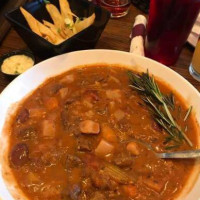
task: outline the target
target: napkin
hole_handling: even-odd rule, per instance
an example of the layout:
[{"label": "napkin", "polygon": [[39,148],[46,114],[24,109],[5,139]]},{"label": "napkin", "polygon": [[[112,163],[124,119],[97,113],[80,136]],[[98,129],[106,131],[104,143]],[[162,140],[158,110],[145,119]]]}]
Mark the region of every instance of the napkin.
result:
[{"label": "napkin", "polygon": [[146,18],[142,15],[138,15],[137,17],[136,15],[135,21],[133,25],[132,31],[130,35],[131,41],[130,48],[130,52],[136,54],[144,56],[144,42],[146,34],[146,26],[147,22]]},{"label": "napkin", "polygon": [[[130,52],[133,53],[144,56],[144,43],[146,35],[146,28],[147,22],[146,18],[142,15],[137,15],[139,16],[136,16],[130,36],[131,40],[130,48]],[[195,47],[200,34],[200,13],[195,23],[189,36],[187,41],[193,46]]]}]

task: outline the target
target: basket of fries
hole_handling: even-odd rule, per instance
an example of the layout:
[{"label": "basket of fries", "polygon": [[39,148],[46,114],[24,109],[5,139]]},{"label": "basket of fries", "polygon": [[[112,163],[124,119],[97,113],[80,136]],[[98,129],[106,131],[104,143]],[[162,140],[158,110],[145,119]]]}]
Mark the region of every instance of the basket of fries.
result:
[{"label": "basket of fries", "polygon": [[97,6],[90,2],[83,0],[54,0],[48,1],[40,1],[40,3],[37,1],[25,4],[23,7],[17,8],[9,12],[5,15],[8,20],[17,32],[22,38],[28,46],[33,52],[35,54],[42,58],[46,58],[61,54],[67,52],[86,49],[90,49],[94,47],[98,40],[108,21],[110,16],[109,12],[102,8]]}]

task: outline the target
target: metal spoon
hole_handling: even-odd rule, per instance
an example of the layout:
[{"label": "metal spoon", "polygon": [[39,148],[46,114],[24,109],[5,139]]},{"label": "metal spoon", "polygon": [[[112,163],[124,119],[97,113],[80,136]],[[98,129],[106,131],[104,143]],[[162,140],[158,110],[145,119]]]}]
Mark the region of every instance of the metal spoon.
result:
[{"label": "metal spoon", "polygon": [[164,159],[168,158],[175,159],[185,159],[200,158],[200,149],[196,150],[191,150],[181,151],[166,153],[158,153],[154,152],[157,157],[160,158]]},{"label": "metal spoon", "polygon": [[173,152],[165,153],[159,153],[155,152],[155,151],[150,144],[147,143],[137,139],[132,139],[130,140],[121,142],[123,143],[127,143],[133,141],[137,143],[141,144],[147,148],[148,149],[154,152],[154,153],[158,158],[165,159],[187,159],[200,158],[200,149],[196,150],[189,150]]}]

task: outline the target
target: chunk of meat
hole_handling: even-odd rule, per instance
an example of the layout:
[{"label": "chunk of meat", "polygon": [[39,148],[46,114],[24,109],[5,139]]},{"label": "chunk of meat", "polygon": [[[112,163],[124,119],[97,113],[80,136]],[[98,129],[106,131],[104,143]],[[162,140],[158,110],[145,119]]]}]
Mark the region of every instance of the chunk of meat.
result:
[{"label": "chunk of meat", "polygon": [[24,143],[20,143],[16,144],[13,148],[11,152],[10,157],[11,164],[15,167],[21,167],[27,163],[28,163],[29,159],[29,151],[28,146]]},{"label": "chunk of meat", "polygon": [[158,193],[160,193],[164,187],[164,183],[160,180],[146,177],[143,177],[142,180],[143,183],[148,187]]},{"label": "chunk of meat", "polygon": [[123,152],[115,156],[114,161],[114,162],[117,166],[124,167],[128,167],[132,165],[133,161],[133,157],[126,153]]},{"label": "chunk of meat", "polygon": [[125,116],[125,113],[121,110],[119,109],[115,111],[113,115],[114,115],[115,119],[118,121],[122,120]]},{"label": "chunk of meat", "polygon": [[103,139],[99,142],[99,143],[95,150],[95,154],[101,157],[103,157],[112,153],[113,153],[114,149],[114,146],[108,142]]},{"label": "chunk of meat", "polygon": [[123,189],[126,195],[131,198],[131,199],[136,197],[138,194],[137,187],[133,185],[127,185],[123,186]]},{"label": "chunk of meat", "polygon": [[75,167],[79,167],[77,166],[81,165],[82,162],[80,158],[76,156],[68,154],[66,158],[66,165],[65,163],[66,169],[71,169]]},{"label": "chunk of meat", "polygon": [[78,150],[83,151],[92,151],[92,144],[90,140],[88,140],[88,138],[83,137],[79,136],[79,138],[77,140],[77,146]]},{"label": "chunk of meat", "polygon": [[96,191],[91,197],[90,200],[106,200],[106,196],[100,192]]},{"label": "chunk of meat", "polygon": [[17,117],[17,122],[20,123],[25,123],[29,118],[29,111],[25,108],[21,110]]},{"label": "chunk of meat", "polygon": [[95,122],[91,120],[84,120],[86,121],[82,121],[80,124],[80,130],[82,133],[89,134],[98,134],[100,131],[100,127],[99,123]]},{"label": "chunk of meat", "polygon": [[139,147],[136,142],[131,142],[127,144],[126,149],[133,155],[138,156],[140,154]]},{"label": "chunk of meat", "polygon": [[94,170],[90,171],[91,174],[90,175],[92,183],[93,186],[97,188],[102,190],[107,189],[109,189],[110,185],[110,181],[108,176],[104,174],[103,174],[100,172],[98,172]]},{"label": "chunk of meat", "polygon": [[42,136],[45,137],[49,138],[53,138],[55,137],[56,129],[54,122],[51,120],[44,120],[42,123]]}]

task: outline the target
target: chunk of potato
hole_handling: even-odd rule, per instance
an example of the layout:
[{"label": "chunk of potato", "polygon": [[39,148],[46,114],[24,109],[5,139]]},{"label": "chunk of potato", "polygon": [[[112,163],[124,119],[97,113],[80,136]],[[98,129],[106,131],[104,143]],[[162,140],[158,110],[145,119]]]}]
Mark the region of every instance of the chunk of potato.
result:
[{"label": "chunk of potato", "polygon": [[114,146],[108,142],[103,139],[102,139],[98,145],[95,150],[95,154],[101,157],[107,156],[108,155],[112,153],[114,149]]},{"label": "chunk of potato", "polygon": [[138,156],[140,154],[139,147],[136,142],[131,142],[127,144],[126,149],[133,155]]},{"label": "chunk of potato", "polygon": [[42,123],[42,136],[48,138],[54,138],[55,136],[56,130],[54,122],[51,120],[44,120]]},{"label": "chunk of potato", "polygon": [[91,120],[84,120],[86,121],[82,121],[80,124],[80,131],[85,134],[98,134],[100,131],[100,127],[99,123],[95,122]]}]

